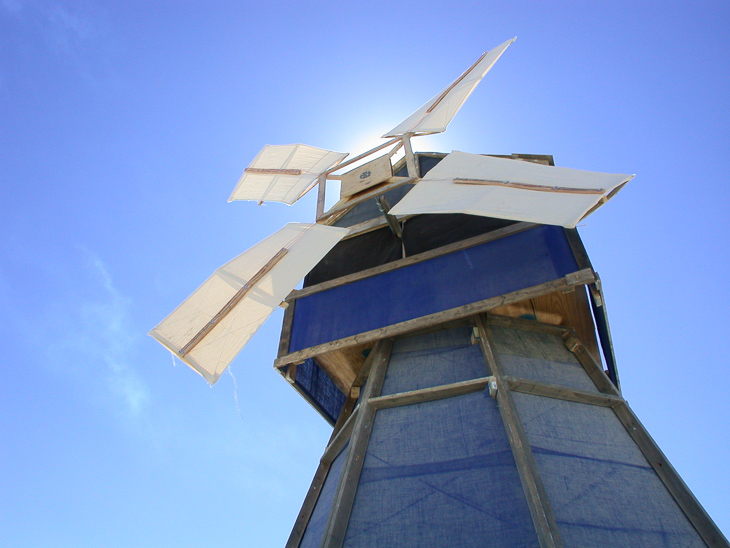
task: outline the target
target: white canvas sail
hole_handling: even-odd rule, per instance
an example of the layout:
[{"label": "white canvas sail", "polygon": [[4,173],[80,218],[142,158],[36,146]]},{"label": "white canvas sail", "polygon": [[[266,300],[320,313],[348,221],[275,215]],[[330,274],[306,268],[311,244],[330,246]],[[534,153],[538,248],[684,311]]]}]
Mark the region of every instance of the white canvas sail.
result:
[{"label": "white canvas sail", "polygon": [[301,144],[291,145],[266,145],[242,174],[228,201],[241,200],[284,202],[290,206],[309,190],[321,174],[342,161],[349,154],[331,151]]},{"label": "white canvas sail", "polygon": [[216,270],[199,288],[149,333],[185,363],[199,373],[211,384],[215,383],[231,362],[269,316],[299,282],[350,229],[291,222],[269,237]]},{"label": "white canvas sail", "polygon": [[424,105],[391,131],[382,136],[385,138],[394,137],[408,133],[419,134],[439,133],[445,131],[448,125],[485,75],[489,71],[509,45],[516,40],[516,37],[483,54],[478,61],[450,85]]},{"label": "white canvas sail", "polygon": [[437,164],[405,197],[390,210],[390,214],[397,215],[432,213],[462,213],[514,220],[573,227],[582,219],[613,196],[617,190],[634,177],[633,175],[600,173],[567,168],[542,165],[524,161],[491,157],[454,151]]}]

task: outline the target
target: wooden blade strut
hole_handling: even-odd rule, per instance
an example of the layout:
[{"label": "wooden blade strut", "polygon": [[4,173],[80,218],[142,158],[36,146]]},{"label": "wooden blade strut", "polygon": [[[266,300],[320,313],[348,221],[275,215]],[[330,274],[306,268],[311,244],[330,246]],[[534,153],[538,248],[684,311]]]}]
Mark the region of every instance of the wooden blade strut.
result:
[{"label": "wooden blade strut", "polygon": [[244,171],[245,173],[258,174],[272,174],[289,175],[298,176],[302,174],[302,170],[298,169],[278,169],[280,168],[273,169],[255,168],[247,167]]},{"label": "wooden blade strut", "polygon": [[511,188],[544,192],[601,195],[605,193],[605,189],[597,188],[582,188],[566,187],[542,185],[504,181],[475,179],[461,178],[454,178],[453,182],[457,184],[467,184],[493,186],[499,186]]},{"label": "wooden blade strut", "polygon": [[236,293],[222,308],[183,348],[178,351],[179,356],[183,357],[187,354],[221,321],[265,275],[272,270],[275,265],[287,254],[288,248],[282,248],[242,287]]},{"label": "wooden blade strut", "polygon": [[470,67],[455,81],[445,90],[441,94],[427,110],[426,113],[431,113],[438,105],[448,94],[451,90],[455,88],[484,58],[489,52],[486,52]]}]

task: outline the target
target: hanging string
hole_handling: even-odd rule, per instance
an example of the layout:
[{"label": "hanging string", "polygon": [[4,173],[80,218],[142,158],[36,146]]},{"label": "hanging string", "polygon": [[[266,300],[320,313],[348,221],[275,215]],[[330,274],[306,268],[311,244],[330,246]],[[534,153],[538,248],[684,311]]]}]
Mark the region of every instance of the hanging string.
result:
[{"label": "hanging string", "polygon": [[235,377],[233,374],[230,365],[227,369],[228,373],[229,373],[233,380],[234,386],[234,398],[236,407],[241,418],[242,419],[244,419],[241,410],[239,406],[239,403],[237,391],[238,391],[237,386],[237,382]]}]

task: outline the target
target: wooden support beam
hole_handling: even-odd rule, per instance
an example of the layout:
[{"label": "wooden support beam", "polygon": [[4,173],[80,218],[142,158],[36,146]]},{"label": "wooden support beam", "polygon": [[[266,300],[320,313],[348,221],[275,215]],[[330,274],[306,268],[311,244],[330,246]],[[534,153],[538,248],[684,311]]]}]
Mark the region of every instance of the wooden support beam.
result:
[{"label": "wooden support beam", "polygon": [[315,507],[325,481],[329,472],[330,467],[329,463],[320,462],[301,509],[286,544],[286,548],[298,548],[304,535],[308,523]]},{"label": "wooden support beam", "polygon": [[[709,546],[730,546],[727,540],[672,466],[636,416],[630,408],[627,402],[623,402],[614,407],[614,411],[626,430],[642,452],[645,457],[695,528]],[[565,339],[566,345],[575,355],[600,389],[615,396],[620,396],[619,392],[582,344],[574,336],[568,335]]]},{"label": "wooden support beam", "polygon": [[568,228],[564,228],[564,232],[573,253],[575,259],[578,265],[579,269],[592,268],[589,257],[586,251],[578,232],[575,228],[570,229]]},{"label": "wooden support beam", "polygon": [[565,333],[572,332],[569,328],[562,326],[551,324],[530,319],[488,313],[487,320],[489,325],[518,329],[524,331],[543,333],[562,337]]},{"label": "wooden support beam", "polygon": [[728,547],[730,544],[723,534],[692,493],[630,408],[625,402],[614,408],[615,413],[627,431],[680,507],[707,545],[711,547]]},{"label": "wooden support beam", "polygon": [[486,377],[454,383],[384,396],[371,399],[369,403],[377,410],[433,401],[480,391],[485,390],[489,382],[494,377]]},{"label": "wooden support beam", "polygon": [[334,426],[333,431],[328,442],[328,447],[335,438],[345,426],[350,419],[354,411],[357,404],[357,397],[350,394],[344,403],[339,416]]},{"label": "wooden support beam", "polygon": [[419,178],[420,176],[419,170],[418,161],[416,157],[413,152],[410,141],[411,134],[407,133],[402,136],[402,141],[405,151],[405,155],[407,170],[409,177],[414,178]]},{"label": "wooden support beam", "polygon": [[538,471],[531,448],[512,397],[508,382],[505,379],[500,366],[492,350],[493,346],[484,315],[477,319],[480,346],[489,366],[490,371],[497,381],[497,389],[496,398],[513,454],[541,548],[557,548],[562,546],[557,524],[548,501],[547,494]]},{"label": "wooden support beam", "polygon": [[567,388],[563,386],[539,382],[526,379],[505,376],[504,379],[512,391],[541,396],[587,404],[605,407],[615,407],[624,402],[622,397],[610,395],[600,394],[579,390]]},{"label": "wooden support beam", "polygon": [[326,189],[326,176],[321,175],[318,180],[318,190],[316,210],[316,215],[315,220],[319,220],[319,219],[323,214],[325,209]]},{"label": "wooden support beam", "polygon": [[251,278],[248,282],[241,287],[212,319],[184,346],[178,352],[179,356],[183,357],[187,354],[208,334],[213,330],[216,325],[225,318],[228,314],[263,277],[288,253],[288,248],[282,248],[258,271]]},{"label": "wooden support beam", "polygon": [[319,354],[347,347],[371,342],[387,337],[392,337],[436,325],[441,323],[466,317],[492,309],[556,291],[570,289],[577,279],[588,284],[594,280],[592,271],[588,270],[580,273],[580,277],[573,277],[569,282],[566,277],[495,297],[406,321],[303,349],[279,357],[275,360],[274,367],[282,367],[290,363],[296,363]]},{"label": "wooden support beam", "polygon": [[371,370],[362,395],[360,406],[353,427],[352,435],[326,526],[321,546],[325,548],[339,547],[343,544],[356,492],[357,486],[362,469],[376,411],[368,402],[370,398],[377,397],[381,392],[393,344],[391,338],[379,341],[373,351],[374,355]]},{"label": "wooden support beam", "polygon": [[567,348],[573,353],[601,392],[620,397],[620,393],[590,353],[571,330],[562,335]]},{"label": "wooden support beam", "polygon": [[[323,456],[320,462],[301,509],[298,515],[291,533],[285,548],[298,548],[314,509],[329,471],[331,463],[335,458],[327,459]],[[347,401],[337,420],[337,424],[346,423],[352,412],[352,407],[348,408]],[[332,445],[332,437],[328,448]],[[327,454],[327,450],[325,450],[325,455]]]},{"label": "wooden support beam", "polygon": [[477,185],[488,186],[497,186],[525,190],[556,193],[600,195],[604,193],[606,189],[596,188],[578,188],[532,184],[509,181],[505,181],[481,179],[460,178],[459,177],[452,179],[455,184]]},{"label": "wooden support beam", "polygon": [[620,381],[612,339],[605,298],[602,289],[600,277],[596,272],[596,279],[595,283],[590,285],[592,301],[592,307],[604,357],[612,380],[620,391]]},{"label": "wooden support beam", "polygon": [[349,441],[355,424],[360,406],[357,406],[344,422],[341,428],[335,433],[334,433],[323,454],[321,461],[329,465],[338,456],[340,452]]},{"label": "wooden support beam", "polygon": [[296,303],[295,301],[291,301],[284,311],[284,314],[278,350],[277,355],[279,356],[287,354],[289,350],[291,335],[293,326],[294,314]]},{"label": "wooden support beam", "polygon": [[302,170],[300,169],[269,168],[257,168],[247,167],[244,171],[245,173],[256,174],[268,174],[281,175],[298,176],[302,174]]},{"label": "wooden support beam", "polygon": [[398,239],[402,240],[403,236],[401,226],[398,220],[393,216],[389,214],[391,208],[385,196],[381,194],[376,200],[378,204],[379,208],[385,219],[391,231]]},{"label": "wooden support beam", "polygon": [[[286,546],[290,548],[298,548],[312,514],[332,462],[347,443],[350,437],[357,413],[355,406],[357,402],[357,397],[351,394],[346,401],[335,424],[332,435],[325,450],[313,480]],[[377,354],[371,352],[353,384],[360,388],[367,378],[373,360]]]}]

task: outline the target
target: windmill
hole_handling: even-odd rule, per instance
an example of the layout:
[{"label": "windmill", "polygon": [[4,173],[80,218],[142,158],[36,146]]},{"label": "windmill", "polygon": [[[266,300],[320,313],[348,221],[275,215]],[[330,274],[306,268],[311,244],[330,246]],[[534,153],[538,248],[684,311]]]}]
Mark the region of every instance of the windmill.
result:
[{"label": "windmill", "polygon": [[[555,167],[551,155],[490,156],[454,151],[449,154],[413,152],[411,138],[443,131],[514,38],[485,53],[453,83],[385,135],[385,143],[347,160],[347,154],[304,145],[265,146],[243,173],[229,200],[278,201],[291,204],[318,186],[316,223],[288,225],[220,268],[149,334],[213,384],[277,306],[286,308],[275,367],[334,428],[287,546],[702,546],[728,543],[662,454],[622,397],[601,286],[574,226],[613,197],[633,176]],[[340,182],[340,200],[325,211],[326,181]]]}]

